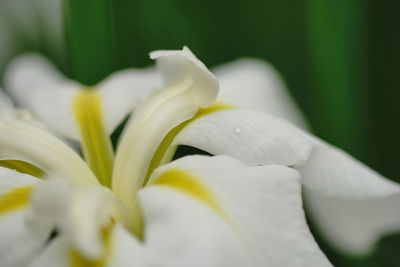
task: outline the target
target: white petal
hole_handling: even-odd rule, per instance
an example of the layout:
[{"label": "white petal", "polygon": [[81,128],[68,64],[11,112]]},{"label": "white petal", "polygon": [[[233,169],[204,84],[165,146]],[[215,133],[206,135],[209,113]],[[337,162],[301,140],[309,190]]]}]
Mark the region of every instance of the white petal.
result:
[{"label": "white petal", "polygon": [[88,167],[84,161],[80,158],[78,154],[56,137],[48,132],[37,127],[31,124],[20,121],[15,121],[6,123],[0,123],[0,159],[7,160],[22,160],[34,165],[45,171],[50,176],[61,177],[70,181],[75,184],[89,184],[94,185],[98,184],[97,179]]},{"label": "white petal", "polygon": [[[147,255],[143,248],[142,244],[137,239],[124,229],[121,225],[117,224],[111,232],[110,243],[110,249],[109,254],[105,255],[100,264],[93,263],[93,266],[124,267],[145,267],[160,266],[152,264],[153,261],[151,255]],[[58,236],[49,246],[29,267],[41,267],[45,266],[58,267],[66,267],[73,266],[74,263],[71,254],[73,247],[65,236]],[[81,266],[91,266],[89,261],[80,262]]]},{"label": "white petal", "polygon": [[7,169],[0,167],[0,258],[0,267],[6,267],[23,266],[30,261],[44,248],[46,241],[49,237],[52,230],[51,225],[43,225],[29,219],[27,211],[29,206],[29,197],[30,193],[37,184],[41,182],[39,179]]},{"label": "white petal", "polygon": [[134,69],[117,72],[106,79],[93,89],[89,89],[85,86],[77,82],[68,79],[58,72],[52,64],[44,58],[38,55],[32,54],[27,54],[16,58],[8,68],[5,77],[6,90],[16,99],[18,104],[29,109],[39,118],[60,134],[69,138],[80,140],[80,129],[77,123],[75,104],[78,93],[84,90],[90,90],[100,97],[100,115],[103,123],[106,129],[107,134],[111,134],[121,122],[133,109],[147,98],[160,83],[153,69],[134,70]]},{"label": "white petal", "polygon": [[97,86],[97,90],[102,99],[103,105],[104,120],[108,134],[111,134],[127,115],[129,115],[134,109],[145,101],[154,91],[154,89],[159,88],[161,84],[159,76],[153,68],[148,68],[146,69],[129,69],[115,73],[103,81]]},{"label": "white petal", "polygon": [[58,178],[52,177],[46,177],[45,182],[38,184],[33,193],[30,202],[31,204],[29,208],[28,213],[29,219],[33,221],[40,222],[43,224],[52,224],[54,225],[59,224],[62,219],[65,215],[65,211],[68,206],[68,201],[70,200],[71,190],[71,185],[66,181]]},{"label": "white petal", "polygon": [[[302,208],[299,180],[295,171],[281,166],[247,167],[233,159],[225,157],[208,158],[204,157],[192,157],[182,159],[158,169],[152,179],[153,184],[139,193],[146,224],[143,242],[139,241],[118,224],[113,229],[110,243],[111,253],[104,258],[106,266],[158,266],[162,267],[197,266],[221,267],[226,266],[331,266],[316,244],[307,227]],[[216,212],[215,206],[201,200],[201,192],[196,198],[196,191],[200,188],[194,188],[194,194],[160,183],[161,176],[167,172],[176,169],[190,173],[201,184],[208,188],[215,196],[216,205],[219,205],[223,214]],[[48,249],[33,266],[70,266],[64,263],[70,263],[73,246],[68,237],[60,237],[61,240],[54,240]]]},{"label": "white petal", "polygon": [[302,172],[303,179],[303,183],[309,188],[314,191],[325,195],[364,199],[385,197],[396,193],[400,193],[400,185],[382,176],[362,163],[353,158],[344,152],[328,144],[320,143],[317,140],[308,159],[306,164],[297,167]]},{"label": "white petal", "polygon": [[214,76],[200,60],[185,46],[182,50],[170,51],[155,51],[150,54],[151,59],[157,59],[157,67],[159,68],[163,78],[165,86],[169,87],[181,83],[185,80],[190,79],[192,82],[191,88],[187,90],[192,93],[192,97],[198,106],[202,108],[207,107],[213,103],[218,93],[218,83]]},{"label": "white petal", "polygon": [[246,110],[229,110],[210,114],[199,119],[190,124],[177,136],[175,143],[193,146],[216,155],[223,154],[235,157],[250,165],[281,164],[295,167],[301,171],[303,178],[303,183],[309,188],[322,194],[343,196],[354,198],[363,198],[389,195],[400,191],[400,187],[395,183],[383,177],[349,156],[345,153],[326,144],[322,141],[283,121],[265,113]]},{"label": "white petal", "polygon": [[192,117],[200,107],[206,107],[214,101],[218,92],[218,84],[214,77],[198,59],[186,47],[181,51],[160,51],[151,53],[151,57],[157,59],[157,65],[163,77],[166,87],[148,100],[144,106],[137,110],[125,129],[118,147],[114,166],[112,186],[113,192],[132,210],[137,197],[135,193],[144,183],[151,160],[163,138],[176,126]]},{"label": "white petal", "polygon": [[113,231],[113,235],[111,243],[112,247],[112,254],[109,261],[108,266],[113,267],[145,267],[160,266],[155,264],[157,262],[156,255],[152,255],[150,251],[145,250],[143,244],[134,236],[124,228],[121,225],[117,224]]},{"label": "white petal", "polygon": [[334,244],[336,249],[349,253],[362,256],[369,254],[374,248],[376,241],[387,234],[399,232],[400,226],[400,216],[399,212],[400,194],[396,194],[381,198],[367,199],[354,199],[338,197],[323,196],[311,190],[305,191],[306,200],[311,214],[316,223],[317,228],[323,233],[325,238]]},{"label": "white petal", "polygon": [[70,237],[74,247],[89,259],[95,259],[100,257],[104,249],[100,234],[102,229],[112,222],[110,222],[113,212],[115,199],[113,197],[112,193],[105,188],[100,186],[98,187],[93,187],[81,188],[75,191],[70,201],[70,205],[65,216],[63,228],[68,236]]},{"label": "white petal", "polygon": [[104,249],[102,234],[102,230],[108,227],[114,221],[122,221],[121,212],[117,209],[121,207],[109,189],[101,186],[75,186],[63,180],[54,178],[39,186],[32,199],[32,208],[33,218],[37,220],[51,221],[52,223],[57,224],[57,228],[67,240],[70,248],[73,248],[86,258],[94,260],[102,256]]},{"label": "white petal", "polygon": [[273,117],[265,113],[246,110],[228,110],[210,114],[196,120],[183,129],[173,142],[176,144],[182,144],[196,147],[203,150],[216,155],[229,155],[238,159],[250,165],[281,164],[289,166],[301,165],[306,162],[312,148],[313,142],[306,134],[296,129],[288,123],[282,120]]},{"label": "white petal", "polygon": [[51,242],[46,249],[40,254],[36,256],[38,257],[27,266],[32,267],[41,267],[45,266],[58,267],[69,267],[71,266],[69,262],[70,246],[68,242],[64,237],[58,237],[51,241]]},{"label": "white petal", "polygon": [[60,72],[58,72],[52,64],[44,58],[35,54],[27,54],[18,57],[12,61],[5,73],[5,88],[16,101],[18,105],[29,109],[36,116],[60,134],[67,137],[75,139],[79,139],[79,131],[74,117],[73,102],[76,95],[84,86],[76,82],[64,78]]},{"label": "white petal", "polygon": [[[365,228],[363,239],[355,237],[352,242],[359,242],[352,251],[365,252],[371,248],[378,237],[386,230],[393,230],[395,225],[400,230],[400,221],[397,216],[388,216],[384,219],[364,220],[365,217],[362,206],[369,207],[368,214],[372,215],[380,212],[384,203],[391,207],[399,204],[397,196],[400,192],[400,186],[377,173],[345,153],[298,129],[283,121],[262,113],[243,110],[233,110],[214,113],[199,119],[188,125],[175,140],[176,144],[184,144],[196,147],[214,154],[222,154],[234,156],[250,165],[281,164],[294,167],[302,173],[302,183],[311,190],[325,197],[335,197],[347,199],[349,206],[343,205],[343,211],[339,209],[342,205],[334,205],[336,212],[330,210],[323,200],[317,202],[321,204],[316,218],[329,218],[342,211],[344,216],[349,216],[342,221],[362,221],[363,226],[357,230],[353,229],[356,225],[348,223],[348,228],[355,234]],[[320,224],[324,224],[325,232],[332,231],[333,241],[342,237],[344,235],[335,235],[340,231],[341,227],[327,231],[328,225],[323,223],[329,219],[324,219]],[[341,242],[337,245],[351,249],[353,245]],[[335,227],[336,220],[332,219],[328,227]],[[352,239],[350,233],[344,239]],[[312,203],[311,208],[317,205]]]},{"label": "white petal", "polygon": [[263,61],[255,59],[241,59],[233,62],[225,64],[214,69],[213,72],[216,76],[220,84],[220,91],[217,102],[228,103],[236,107],[252,109],[267,112],[284,119],[302,128],[307,129],[307,124],[300,110],[295,103],[277,71],[270,65]]},{"label": "white petal", "polygon": [[156,170],[148,187],[139,192],[145,223],[144,243],[162,266],[304,266],[331,266],[315,242],[307,226],[302,207],[300,183],[296,171],[282,166],[266,166],[248,167],[236,160],[226,157],[212,157],[192,156],[175,161]]}]

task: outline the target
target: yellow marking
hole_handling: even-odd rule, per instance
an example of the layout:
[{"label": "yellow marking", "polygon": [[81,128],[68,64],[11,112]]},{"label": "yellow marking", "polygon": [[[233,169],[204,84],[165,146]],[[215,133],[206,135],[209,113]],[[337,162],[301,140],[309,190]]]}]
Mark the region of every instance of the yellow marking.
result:
[{"label": "yellow marking", "polygon": [[28,174],[36,177],[39,178],[43,177],[46,173],[41,169],[27,162],[16,160],[0,160],[0,166],[18,171],[18,172]]},{"label": "yellow marking", "polygon": [[92,90],[86,89],[79,92],[75,99],[74,104],[75,117],[80,129],[82,140],[82,144],[84,156],[89,165],[96,175],[99,181],[104,185],[109,187],[111,183],[112,169],[113,168],[114,154],[110,139],[106,133],[103,123],[103,120],[101,106],[101,98]]},{"label": "yellow marking", "polygon": [[1,215],[8,212],[13,211],[20,209],[24,207],[28,204],[32,190],[32,187],[18,187],[20,188],[16,188],[12,189],[8,192],[2,195],[0,195],[0,215]]},{"label": "yellow marking", "polygon": [[218,198],[214,192],[208,187],[201,182],[199,178],[191,176],[190,174],[183,170],[176,169],[172,169],[163,173],[160,177],[158,177],[152,185],[163,186],[167,186],[176,190],[180,191],[189,195],[205,204],[226,220],[229,221],[229,218],[219,204]]},{"label": "yellow marking", "polygon": [[[181,130],[194,121],[206,115],[217,112],[225,110],[233,109],[233,106],[223,103],[216,103],[211,106],[207,108],[203,109],[199,109],[195,116],[188,120],[180,124],[171,130],[164,138],[153,156],[148,168],[148,170],[143,185],[146,185],[151,175],[156,168],[161,165],[164,158],[165,160],[166,153],[171,145],[176,136],[180,133]],[[172,159],[174,153],[170,153],[168,161]]]},{"label": "yellow marking", "polygon": [[75,249],[70,250],[69,259],[70,267],[103,267],[107,266],[108,261],[110,258],[112,253],[111,238],[111,231],[113,228],[113,223],[108,226],[103,228],[102,233],[103,248],[103,252],[100,258],[96,260],[91,260],[84,257],[80,252]]},{"label": "yellow marking", "polygon": [[143,214],[141,209],[140,200],[137,198],[133,208],[132,216],[128,219],[130,220],[129,222],[132,227],[131,229],[132,231],[139,240],[143,241],[144,239],[144,223]]}]

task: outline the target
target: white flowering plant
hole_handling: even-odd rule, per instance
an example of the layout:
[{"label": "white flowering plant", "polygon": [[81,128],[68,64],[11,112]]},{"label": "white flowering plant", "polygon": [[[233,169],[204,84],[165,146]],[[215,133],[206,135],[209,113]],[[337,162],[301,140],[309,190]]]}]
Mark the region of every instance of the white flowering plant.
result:
[{"label": "white flowering plant", "polygon": [[[399,231],[400,221],[397,205],[400,201],[400,187],[342,151],[312,135],[301,113],[289,96],[281,79],[272,66],[257,59],[241,59],[210,70],[186,47],[181,50],[160,50],[149,53],[157,65],[141,69],[129,69],[113,73],[98,84],[90,87],[66,77],[45,57],[33,53],[20,55],[12,60],[4,72],[4,91],[0,95],[0,267],[40,266],[163,266],[168,267],[191,266],[269,266],[273,267],[296,266],[332,266],[312,235],[305,217],[304,204],[308,206],[311,218],[324,237],[339,250],[353,255],[366,255],[372,251],[378,239],[384,234]],[[189,155],[176,159],[177,147],[184,145],[203,150],[208,155]],[[115,145],[111,136],[119,126],[124,128]]]}]

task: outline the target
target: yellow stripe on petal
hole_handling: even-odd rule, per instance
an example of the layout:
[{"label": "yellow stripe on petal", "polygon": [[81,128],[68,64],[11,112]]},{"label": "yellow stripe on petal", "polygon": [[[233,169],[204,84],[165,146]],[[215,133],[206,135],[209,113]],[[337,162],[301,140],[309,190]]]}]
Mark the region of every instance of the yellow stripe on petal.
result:
[{"label": "yellow stripe on petal", "polygon": [[0,215],[23,208],[24,207],[29,203],[30,196],[32,191],[32,187],[21,187],[19,188],[15,188],[6,193],[2,195],[0,195]]},{"label": "yellow stripe on petal", "polygon": [[14,170],[19,171],[17,172],[28,174],[38,178],[42,178],[45,174],[45,172],[41,169],[27,162],[18,160],[0,160],[0,166],[3,167]]},{"label": "yellow stripe on petal", "polygon": [[206,185],[200,181],[200,179],[191,175],[187,172],[183,170],[176,169],[172,169],[167,171],[162,174],[156,179],[152,185],[161,186],[166,186],[182,192],[200,201],[205,204],[226,220],[230,221],[229,220],[227,215],[222,208],[219,203],[217,195]]},{"label": "yellow stripe on petal", "polygon": [[[163,163],[163,161],[166,161],[166,154],[169,149],[175,138],[181,131],[185,127],[189,124],[198,119],[206,115],[217,112],[225,110],[233,109],[234,107],[228,104],[222,103],[216,103],[211,106],[207,108],[201,109],[198,111],[194,117],[180,124],[170,131],[160,144],[149,165],[146,177],[144,181],[144,185],[147,183],[151,175],[155,169]],[[175,150],[173,150],[169,157],[167,161],[170,161],[172,158]]]},{"label": "yellow stripe on petal", "polygon": [[104,247],[103,252],[100,258],[95,260],[90,260],[85,257],[78,251],[74,249],[71,250],[69,255],[69,259],[70,267],[103,267],[107,266],[108,260],[110,259],[112,251],[111,242],[111,231],[114,225],[110,225],[110,226],[103,228],[102,235],[102,239]]},{"label": "yellow stripe on petal", "polygon": [[103,122],[101,103],[101,99],[95,91],[87,89],[88,90],[81,90],[76,97],[74,103],[75,117],[79,126],[82,139],[83,152],[86,160],[87,160],[89,165],[99,180],[103,185],[110,186],[111,180],[114,157],[114,155],[110,139],[107,134],[104,127]]}]

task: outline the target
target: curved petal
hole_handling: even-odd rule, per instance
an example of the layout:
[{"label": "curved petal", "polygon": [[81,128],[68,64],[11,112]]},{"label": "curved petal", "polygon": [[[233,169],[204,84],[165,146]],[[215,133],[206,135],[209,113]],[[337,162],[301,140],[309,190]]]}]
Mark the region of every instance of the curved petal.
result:
[{"label": "curved petal", "polygon": [[300,110],[295,103],[277,71],[270,65],[263,60],[250,59],[241,59],[222,65],[212,70],[216,76],[220,84],[220,91],[217,102],[228,103],[239,108],[247,108],[267,112],[284,119],[304,129],[308,128],[304,118]]},{"label": "curved petal", "polygon": [[300,184],[297,172],[289,168],[278,166],[247,167],[238,161],[227,157],[207,157],[195,156],[178,160],[156,170],[148,187],[139,192],[139,197],[145,223],[144,240],[140,241],[117,223],[103,240],[104,251],[98,258],[91,260],[81,254],[76,254],[77,248],[68,236],[72,232],[66,232],[51,244],[48,250],[40,256],[33,266],[98,266],[159,266],[171,267],[188,266],[213,266],[217,267],[230,266],[331,266],[316,244],[307,226],[302,208]]},{"label": "curved petal", "polygon": [[[387,198],[386,203],[393,203],[389,206],[398,205],[396,194],[400,194],[400,185],[387,179],[351,157],[344,152],[337,149],[281,120],[260,112],[241,110],[229,110],[207,115],[195,121],[182,130],[175,140],[175,144],[183,144],[193,146],[213,154],[222,154],[234,156],[250,165],[283,164],[298,169],[302,175],[302,182],[307,188],[323,196],[343,198],[355,203],[380,203],[382,198]],[[373,246],[373,242],[382,233],[383,229],[392,230],[396,222],[396,227],[400,229],[400,221],[390,215],[389,219],[390,228],[385,220],[367,220],[362,222],[369,230],[364,233],[369,236],[361,240],[367,243],[358,246],[367,250]],[[343,220],[358,220],[364,217],[357,218],[357,205],[349,205],[343,211],[352,210],[345,214],[350,217],[352,213],[355,218],[348,218]],[[325,209],[326,216],[330,217],[332,214],[329,209]],[[374,214],[371,210],[377,206],[370,205],[370,214]],[[349,224],[349,229],[357,226]],[[380,229],[374,233],[373,229]],[[340,231],[340,226],[335,231]]]},{"label": "curved petal", "polygon": [[94,94],[98,98],[99,104],[99,114],[101,122],[105,128],[106,134],[110,135],[126,116],[138,105],[151,94],[153,89],[159,84],[157,77],[152,69],[136,70],[127,70],[115,73],[106,79],[93,89],[88,88],[84,85],[66,78],[46,59],[36,54],[26,54],[19,57],[12,61],[7,70],[5,76],[6,89],[16,100],[18,104],[29,109],[39,118],[63,136],[77,140],[81,139],[81,131],[77,116],[76,103],[82,91],[88,91]]},{"label": "curved petal", "polygon": [[36,54],[26,54],[18,57],[11,62],[6,71],[4,78],[5,88],[16,101],[18,105],[29,109],[36,116],[60,134],[67,137],[75,139],[79,139],[79,130],[77,127],[74,116],[73,103],[75,96],[84,85],[66,79],[60,72],[58,72],[52,64],[44,58]]},{"label": "curved petal", "polygon": [[273,117],[265,113],[246,110],[227,110],[208,114],[194,121],[184,128],[177,136],[174,142],[174,146],[181,144],[196,147],[215,155],[228,155],[239,159],[249,165],[282,164],[288,166],[295,166],[304,164],[307,160],[313,145],[313,140],[306,135],[306,133],[296,129],[291,125],[282,120]]},{"label": "curved petal", "polygon": [[157,169],[150,180],[149,185],[139,193],[140,201],[145,223],[144,245],[157,259],[164,266],[317,266],[332,266],[318,247],[307,227],[302,207],[301,188],[297,172],[289,168],[277,165],[248,167],[234,159],[222,156],[214,157],[193,156],[180,159]]},{"label": "curved petal", "polygon": [[138,266],[132,264],[145,259],[142,255],[134,252],[140,252],[141,246],[138,240],[123,228],[120,223],[124,223],[121,211],[116,209],[120,208],[119,204],[108,189],[98,186],[76,187],[59,179],[51,179],[38,187],[32,199],[32,218],[52,222],[57,226],[58,234],[56,238],[52,240],[48,247],[30,266],[50,266],[54,267],[63,266]]},{"label": "curved petal", "polygon": [[46,224],[42,224],[30,219],[29,214],[30,196],[37,184],[42,182],[39,179],[4,168],[0,167],[0,259],[0,266],[5,267],[23,266],[34,258],[44,247],[46,242],[50,235],[53,225]]},{"label": "curved petal", "polygon": [[314,191],[324,195],[331,196],[347,197],[357,199],[379,198],[392,195],[400,192],[400,185],[384,177],[357,160],[353,158],[344,152],[334,147],[317,140],[309,156],[306,164],[298,167],[303,177],[303,183],[309,188]]},{"label": "curved petal", "polygon": [[120,219],[115,216],[115,202],[117,201],[109,190],[104,187],[88,187],[86,188],[80,188],[74,192],[74,194],[71,199],[63,221],[63,229],[70,239],[72,243],[77,250],[88,259],[96,259],[102,256],[105,249],[100,233],[113,221],[117,221]]},{"label": "curved petal", "polygon": [[151,160],[163,138],[176,126],[192,117],[200,107],[210,106],[218,94],[218,85],[215,78],[191,52],[187,47],[180,51],[159,51],[151,53],[151,57],[157,59],[157,65],[163,77],[166,87],[153,97],[143,106],[135,112],[133,121],[128,122],[118,146],[113,174],[112,188],[115,193],[124,203],[128,207],[133,210],[136,199],[135,192],[143,185]]},{"label": "curved petal", "polygon": [[67,241],[69,247],[75,249],[83,258],[94,260],[102,257],[107,249],[104,243],[104,235],[107,231],[107,238],[112,225],[116,222],[125,223],[124,218],[126,217],[120,204],[109,189],[101,186],[76,186],[67,182],[64,180],[52,178],[38,188],[32,199],[32,217],[53,222],[61,234]]},{"label": "curved petal", "polygon": [[395,183],[383,177],[348,155],[282,120],[265,113],[247,110],[228,110],[209,114],[189,124],[176,138],[174,143],[193,146],[216,155],[221,154],[233,156],[250,165],[281,164],[294,167],[301,171],[303,177],[302,181],[305,185],[313,190],[326,195],[360,198],[376,197],[389,195],[400,191],[400,187]]},{"label": "curved petal", "polygon": [[32,267],[41,267],[45,266],[60,267],[70,267],[69,258],[70,248],[69,244],[65,238],[61,237],[57,237],[56,239],[52,240],[45,250],[41,254],[37,255],[37,258],[35,259],[27,266]]},{"label": "curved petal", "polygon": [[104,121],[105,123],[107,133],[111,134],[124,119],[137,107],[150,97],[150,95],[154,93],[154,89],[160,88],[161,82],[158,74],[154,68],[147,68],[145,69],[129,69],[117,72],[108,77],[97,86],[97,92],[101,97],[103,104]]},{"label": "curved petal", "polygon": [[[109,190],[101,186],[76,187],[61,180],[57,179],[51,179],[42,186],[39,187],[33,198],[33,203],[32,210],[35,216],[54,222],[57,226],[58,234],[45,251],[34,262],[31,266],[125,266],[132,263],[132,259],[123,263],[128,257],[132,257],[133,248],[139,249],[139,244],[138,240],[125,230],[120,223],[124,223],[120,211],[116,210],[119,206],[117,201]],[[124,264],[121,265],[109,264],[114,261]],[[135,255],[136,260],[138,255]]]},{"label": "curved petal", "polygon": [[60,236],[53,241],[48,247],[29,267],[38,267],[47,266],[58,267],[81,266],[97,266],[120,267],[144,267],[161,266],[159,265],[154,265],[155,259],[152,259],[152,255],[148,255],[139,241],[122,227],[121,225],[117,224],[110,232],[109,242],[110,250],[102,256],[101,260],[93,261],[84,258],[78,255],[69,241],[64,235]]},{"label": "curved petal", "polygon": [[400,216],[399,212],[400,194],[395,194],[381,198],[367,199],[353,199],[349,198],[325,196],[311,190],[305,190],[305,201],[309,209],[309,211],[316,224],[317,228],[322,232],[327,240],[334,244],[336,249],[346,253],[363,256],[371,253],[377,240],[387,234],[399,232],[400,226]]},{"label": "curved petal", "polygon": [[59,176],[70,181],[75,184],[87,184],[94,185],[98,184],[97,179],[80,156],[67,145],[50,133],[31,124],[21,121],[13,121],[6,123],[0,123],[0,159],[5,160],[19,160],[27,162],[38,167],[44,171],[50,176]]},{"label": "curved petal", "polygon": [[151,59],[157,59],[157,66],[160,70],[164,83],[166,87],[171,87],[181,83],[186,80],[191,79],[190,87],[185,89],[190,93],[193,100],[200,108],[205,108],[211,105],[216,99],[218,92],[218,83],[214,76],[200,60],[185,46],[182,50],[170,51],[155,51],[150,53]]}]

